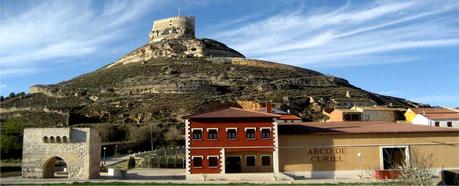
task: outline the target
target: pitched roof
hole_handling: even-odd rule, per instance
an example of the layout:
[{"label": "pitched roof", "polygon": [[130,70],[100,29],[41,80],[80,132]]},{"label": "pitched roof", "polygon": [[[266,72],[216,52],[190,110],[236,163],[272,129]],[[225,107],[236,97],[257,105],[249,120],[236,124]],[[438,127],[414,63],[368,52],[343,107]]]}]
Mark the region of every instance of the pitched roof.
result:
[{"label": "pitched roof", "polygon": [[299,117],[291,114],[287,114],[285,115],[281,115],[279,119],[282,120],[301,120],[303,119]]},{"label": "pitched roof", "polygon": [[191,115],[184,117],[187,118],[195,119],[212,118],[275,118],[280,117],[280,115],[263,112],[245,110],[243,109],[232,107],[230,107],[225,109],[213,111],[205,113]]},{"label": "pitched roof", "polygon": [[425,114],[442,113],[458,113],[455,111],[450,109],[444,108],[410,108],[412,111],[418,114]]},{"label": "pitched roof", "polygon": [[408,109],[402,108],[395,108],[380,106],[356,106],[354,107],[359,108],[363,110],[372,110],[389,111],[405,111]]},{"label": "pitched roof", "polygon": [[420,125],[404,124],[385,122],[377,121],[379,122],[359,122],[353,121],[355,122],[304,122],[300,124],[279,124],[279,134],[311,134],[318,135],[341,134],[365,134],[388,133],[408,133],[443,132],[451,132],[459,134],[459,129],[424,126]]},{"label": "pitched roof", "polygon": [[459,112],[455,112],[457,113],[441,113],[425,114],[424,116],[430,119],[459,119]]}]

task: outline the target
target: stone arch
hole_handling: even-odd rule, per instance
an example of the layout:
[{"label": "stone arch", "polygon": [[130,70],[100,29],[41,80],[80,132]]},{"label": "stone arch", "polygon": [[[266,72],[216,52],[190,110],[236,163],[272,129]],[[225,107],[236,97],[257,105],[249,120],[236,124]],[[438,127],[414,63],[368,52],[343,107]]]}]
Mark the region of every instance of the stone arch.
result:
[{"label": "stone arch", "polygon": [[49,142],[51,143],[55,143],[55,139],[54,136],[50,136],[52,137],[49,137]]},{"label": "stone arch", "polygon": [[43,142],[46,143],[48,143],[48,137],[46,136],[43,137]]},{"label": "stone arch", "polygon": [[63,142],[62,141],[60,136],[57,136],[56,138],[56,142],[59,143]]},{"label": "stone arch", "polygon": [[[70,176],[68,172],[69,169],[68,164],[62,157],[58,156],[52,156],[46,160],[42,167],[43,171],[43,178],[70,178]],[[62,163],[63,161],[63,165]]]}]

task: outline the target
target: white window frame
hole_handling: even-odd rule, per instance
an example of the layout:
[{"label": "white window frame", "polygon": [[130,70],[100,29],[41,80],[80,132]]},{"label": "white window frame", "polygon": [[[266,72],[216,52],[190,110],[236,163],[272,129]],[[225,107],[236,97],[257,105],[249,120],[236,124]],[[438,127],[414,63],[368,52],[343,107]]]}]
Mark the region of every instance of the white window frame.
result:
[{"label": "white window frame", "polygon": [[[191,156],[192,161],[193,163],[192,164],[192,168],[202,168],[203,166],[203,158],[204,160],[203,156]],[[194,158],[201,158],[201,166],[199,167],[194,166]]]},{"label": "white window frame", "polygon": [[[245,155],[245,166],[248,167],[256,167],[257,166],[257,162],[256,159],[257,161],[257,156],[255,155]],[[255,165],[251,166],[247,165],[247,158],[249,157],[254,157]]]},{"label": "white window frame", "polygon": [[218,161],[220,160],[220,156],[218,155],[209,155],[206,157],[208,161],[208,164],[210,163],[209,159],[212,157],[218,158],[217,159],[217,166],[212,166],[208,165],[208,167],[209,168],[217,168],[218,166]]},{"label": "white window frame", "polygon": [[[203,128],[192,128],[191,131],[191,135],[192,133],[191,138],[193,140],[202,140],[203,138]],[[199,139],[195,139],[194,136],[194,131],[201,131],[201,138]]]},{"label": "white window frame", "polygon": [[[260,165],[264,167],[268,167],[273,165],[273,162],[272,155],[260,155]],[[264,157],[269,157],[270,159],[270,165],[263,165],[263,160],[262,162],[263,158]]]},{"label": "white window frame", "polygon": [[239,128],[232,127],[234,128],[226,128],[226,133],[228,130],[235,129],[237,133],[238,129]]},{"label": "white window frame", "polygon": [[247,127],[244,129],[246,133],[247,131],[247,130],[252,129],[254,130],[254,137],[252,138],[247,138],[247,133],[245,135],[246,139],[251,140],[255,140],[256,138],[256,127]]},{"label": "white window frame", "polygon": [[256,127],[246,127],[245,126],[244,131],[247,131],[249,129],[254,129],[256,132]]},{"label": "white window frame", "polygon": [[390,146],[379,146],[379,152],[380,164],[380,168],[381,170],[385,170],[384,167],[384,158],[383,149],[386,148],[405,148],[405,154],[406,160],[405,158],[405,163],[410,164],[411,161],[410,156],[410,146],[408,145],[392,145]]},{"label": "white window frame", "polygon": [[209,130],[216,130],[218,133],[219,129],[217,128],[207,128],[206,131],[209,132]]},{"label": "white window frame", "polygon": [[273,137],[272,138],[273,134],[271,132],[271,127],[260,127],[260,132],[262,132],[263,129],[269,129],[270,133],[270,137],[269,138],[265,138],[263,137],[263,133],[261,133],[261,140],[262,139],[272,139]]}]

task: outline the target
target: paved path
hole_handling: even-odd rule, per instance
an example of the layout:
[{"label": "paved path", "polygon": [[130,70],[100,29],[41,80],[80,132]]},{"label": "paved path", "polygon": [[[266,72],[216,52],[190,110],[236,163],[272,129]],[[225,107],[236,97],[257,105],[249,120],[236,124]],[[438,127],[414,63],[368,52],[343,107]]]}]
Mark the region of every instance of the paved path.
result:
[{"label": "paved path", "polygon": [[[114,182],[131,183],[185,183],[196,184],[200,183],[209,184],[213,184],[236,183],[233,181],[185,181],[185,173],[184,169],[176,169],[154,168],[136,168],[138,169],[128,170],[128,179],[118,179],[109,177],[102,173],[100,178],[96,179],[86,180],[71,180],[59,178],[53,179],[28,179],[20,177],[11,177],[1,178],[1,184],[40,184],[63,183],[83,182],[106,183]],[[273,181],[269,180],[261,181],[243,181],[246,183],[254,183],[289,184],[308,184],[327,183],[331,184],[346,183],[365,183],[378,182],[378,180],[370,179],[358,180],[360,179],[303,179],[305,180],[283,181]],[[434,179],[434,183],[437,183],[438,179]]]}]

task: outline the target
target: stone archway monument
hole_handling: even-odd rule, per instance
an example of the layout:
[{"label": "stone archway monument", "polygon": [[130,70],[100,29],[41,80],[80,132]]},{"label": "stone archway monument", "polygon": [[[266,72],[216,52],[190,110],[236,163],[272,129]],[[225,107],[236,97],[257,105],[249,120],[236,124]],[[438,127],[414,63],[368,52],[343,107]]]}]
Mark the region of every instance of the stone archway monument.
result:
[{"label": "stone archway monument", "polygon": [[65,162],[66,166],[65,174],[68,174],[68,179],[79,179],[81,180],[94,178],[99,176],[101,148],[100,137],[97,130],[89,128],[26,128],[24,131],[23,156],[22,163],[22,176],[28,178],[52,178],[57,168],[54,163],[58,160]]}]

